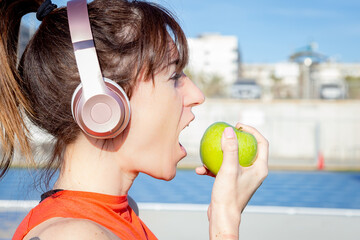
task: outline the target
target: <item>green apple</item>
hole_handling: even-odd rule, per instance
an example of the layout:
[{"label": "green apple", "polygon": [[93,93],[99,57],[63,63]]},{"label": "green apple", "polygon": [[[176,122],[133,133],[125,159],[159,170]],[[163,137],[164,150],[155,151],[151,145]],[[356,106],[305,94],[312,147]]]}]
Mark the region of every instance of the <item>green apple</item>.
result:
[{"label": "green apple", "polygon": [[222,122],[216,122],[209,126],[205,132],[201,140],[200,147],[200,155],[202,162],[213,174],[217,174],[221,166],[223,159],[223,154],[221,146],[221,140],[223,132],[226,127],[232,127],[237,137],[239,149],[238,154],[239,160],[239,164],[244,167],[251,166],[255,160],[257,152],[257,142],[255,137],[251,134],[237,129],[229,124]]}]

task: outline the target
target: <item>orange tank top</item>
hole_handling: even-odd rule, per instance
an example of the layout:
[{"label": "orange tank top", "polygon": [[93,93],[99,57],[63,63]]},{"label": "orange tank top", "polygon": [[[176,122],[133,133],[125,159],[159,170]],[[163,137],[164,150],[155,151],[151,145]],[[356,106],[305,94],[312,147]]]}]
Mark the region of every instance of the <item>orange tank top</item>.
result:
[{"label": "orange tank top", "polygon": [[110,230],[122,240],[133,239],[141,239],[152,240],[157,239],[155,236],[146,226],[134,212],[128,204],[127,196],[114,196],[97,193],[76,191],[62,190],[51,195],[39,203],[36,207],[31,210],[18,227],[14,235],[13,240],[21,240],[28,234],[30,230],[47,220],[55,217],[72,218],[87,219],[95,222]]}]

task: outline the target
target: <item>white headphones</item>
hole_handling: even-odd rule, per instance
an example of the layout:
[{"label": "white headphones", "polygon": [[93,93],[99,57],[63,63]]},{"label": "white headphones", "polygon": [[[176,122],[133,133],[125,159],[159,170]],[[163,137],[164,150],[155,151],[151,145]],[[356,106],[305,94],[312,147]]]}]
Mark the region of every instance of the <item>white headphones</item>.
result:
[{"label": "white headphones", "polygon": [[114,138],[122,132],[128,124],[130,117],[130,102],[123,89],[113,81],[107,78],[103,78],[97,56],[90,25],[86,0],[72,0],[67,3],[67,11],[69,27],[77,65],[80,77],[81,83],[76,89],[72,97],[72,114],[74,119],[83,131],[88,135],[95,138],[102,139]]}]

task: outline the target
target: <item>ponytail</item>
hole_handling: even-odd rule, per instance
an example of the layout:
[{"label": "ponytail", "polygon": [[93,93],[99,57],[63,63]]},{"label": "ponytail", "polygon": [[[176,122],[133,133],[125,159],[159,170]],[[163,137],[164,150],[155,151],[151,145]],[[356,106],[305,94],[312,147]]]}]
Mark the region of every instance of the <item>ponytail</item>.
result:
[{"label": "ponytail", "polygon": [[0,0],[0,85],[0,130],[1,152],[2,156],[0,162],[0,179],[4,176],[11,164],[14,154],[15,145],[19,144],[20,151],[25,156],[27,160],[32,160],[31,150],[28,138],[28,130],[24,122],[23,115],[24,111],[31,114],[31,108],[21,89],[20,85],[22,81],[17,70],[17,51],[19,31],[22,16],[30,12],[35,12],[38,8],[43,0]]}]

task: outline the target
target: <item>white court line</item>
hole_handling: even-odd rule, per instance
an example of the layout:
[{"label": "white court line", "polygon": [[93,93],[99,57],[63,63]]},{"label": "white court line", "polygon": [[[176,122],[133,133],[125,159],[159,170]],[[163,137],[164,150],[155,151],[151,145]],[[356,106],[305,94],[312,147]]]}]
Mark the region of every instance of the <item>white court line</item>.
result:
[{"label": "white court line", "polygon": [[289,207],[269,206],[247,206],[244,212],[251,213],[263,213],[274,214],[297,215],[311,215],[336,216],[359,217],[360,217],[360,209],[352,209],[330,208],[321,208],[299,207]]},{"label": "white court line", "polygon": [[[290,207],[268,206],[247,206],[244,211],[244,213],[257,213],[294,215],[314,215],[337,216],[360,217],[360,210],[356,209],[350,209],[328,208],[316,208],[294,207]],[[208,205],[206,204],[179,204],[157,203],[138,203],[139,210],[177,211],[207,211]]]},{"label": "white court line", "polygon": [[0,200],[0,212],[3,212],[8,210],[6,209],[13,211],[26,211],[32,208],[38,204],[39,202],[40,201],[26,200],[28,201],[14,200]]},{"label": "white court line", "polygon": [[172,211],[207,211],[208,207],[208,204],[180,204],[162,203],[137,203],[140,210],[145,210]]},{"label": "white court line", "polygon": [[[274,214],[297,215],[339,216],[354,217],[360,217],[360,209],[350,209],[328,208],[316,208],[294,207],[263,206],[247,206],[244,211],[246,213]],[[140,210],[165,211],[207,211],[208,204],[185,204],[163,203],[143,203],[139,202],[141,203],[137,203]],[[38,204],[38,201],[30,201],[8,200],[0,200],[0,212],[14,211],[17,212],[28,211],[32,208]]]}]

